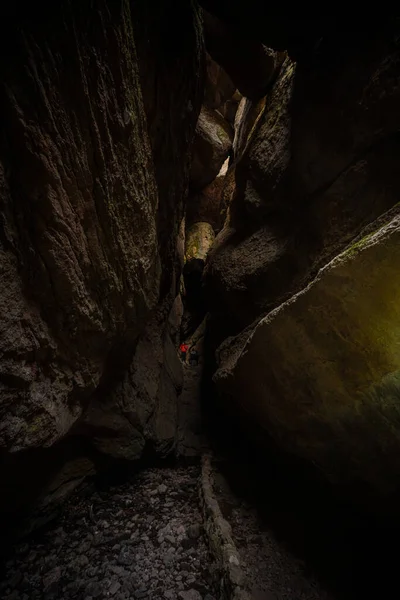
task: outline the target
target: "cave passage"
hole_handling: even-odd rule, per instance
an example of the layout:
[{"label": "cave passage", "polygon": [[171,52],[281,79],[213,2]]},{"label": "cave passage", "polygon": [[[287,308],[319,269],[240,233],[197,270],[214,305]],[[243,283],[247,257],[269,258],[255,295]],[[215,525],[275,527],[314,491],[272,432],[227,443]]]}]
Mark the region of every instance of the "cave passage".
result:
[{"label": "cave passage", "polygon": [[400,18],[385,16],[298,18],[275,17],[263,1],[61,0],[48,10],[43,0],[32,3],[19,0],[0,8],[0,501],[0,598],[6,600],[355,600],[397,596],[400,479],[400,230],[399,181]]}]

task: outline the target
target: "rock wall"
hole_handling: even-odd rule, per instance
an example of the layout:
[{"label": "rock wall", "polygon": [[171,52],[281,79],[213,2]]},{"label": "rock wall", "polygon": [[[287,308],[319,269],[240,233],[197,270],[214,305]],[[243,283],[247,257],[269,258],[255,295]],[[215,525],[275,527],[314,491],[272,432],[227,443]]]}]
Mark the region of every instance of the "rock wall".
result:
[{"label": "rock wall", "polygon": [[[365,483],[376,491],[385,492],[399,485],[397,458],[398,449],[397,384],[398,357],[396,350],[382,349],[397,329],[397,316],[391,309],[394,288],[386,296],[387,269],[391,259],[397,221],[371,245],[371,254],[346,253],[336,263],[334,259],[359,236],[366,236],[373,223],[398,203],[399,191],[397,172],[400,151],[398,135],[399,67],[398,21],[380,28],[348,31],[338,47],[335,35],[323,36],[317,48],[296,63],[288,57],[258,116],[234,151],[240,157],[234,167],[234,189],[228,217],[223,230],[218,235],[206,267],[205,280],[212,314],[211,325],[216,340],[226,340],[217,353],[220,362],[215,380],[227,407],[236,407],[240,415],[248,417],[251,436],[257,436],[261,446],[266,433],[278,441],[281,447],[315,463],[325,475],[338,483]],[[369,319],[376,321],[377,329],[372,332]],[[372,314],[382,303],[381,316]]]},{"label": "rock wall", "polygon": [[[166,16],[171,3],[153,2],[150,8],[143,2],[110,3],[100,0],[94,8],[86,3],[61,1],[50,9],[39,1],[34,7],[17,2],[14,7],[0,8],[2,50],[0,58],[1,99],[0,156],[0,279],[0,437],[2,485],[9,491],[2,495],[2,510],[14,511],[38,494],[42,496],[51,488],[58,497],[94,468],[104,454],[131,459],[139,458],[147,440],[165,451],[165,437],[170,448],[174,443],[174,405],[181,378],[166,324],[179,284],[179,261],[176,244],[188,179],[190,150],[202,96],[203,53],[200,14],[194,3],[178,2],[179,19]],[[155,335],[154,365],[145,373],[138,357],[146,353],[146,339]],[[169,388],[169,393],[144,391],[149,374],[152,381]],[[32,486],[32,471],[39,473],[36,484]],[[127,371],[131,387],[123,383]],[[152,415],[155,426],[146,427]]]}]

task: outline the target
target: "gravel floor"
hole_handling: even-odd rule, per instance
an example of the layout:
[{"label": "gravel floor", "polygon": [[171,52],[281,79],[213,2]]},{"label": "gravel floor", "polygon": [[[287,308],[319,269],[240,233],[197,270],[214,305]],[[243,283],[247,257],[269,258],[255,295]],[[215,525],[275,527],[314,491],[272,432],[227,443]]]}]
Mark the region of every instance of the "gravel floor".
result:
[{"label": "gravel floor", "polygon": [[216,472],[214,483],[214,490],[224,516],[231,526],[233,539],[240,556],[241,565],[245,578],[245,587],[249,593],[252,600],[334,600],[334,597],[323,588],[316,579],[304,572],[302,563],[295,558],[285,547],[282,543],[278,542],[271,531],[260,521],[257,510],[233,494],[226,480],[220,473]]},{"label": "gravel floor", "polygon": [[85,498],[76,496],[69,503],[60,522],[37,538],[21,544],[16,548],[14,556],[7,561],[0,583],[0,597],[5,600],[33,600],[78,599],[89,600],[107,598],[118,600],[132,599],[171,600],[214,600],[212,566],[203,535],[198,503],[197,483],[199,467],[171,469],[150,469],[139,475],[131,482],[104,492],[96,492]]}]

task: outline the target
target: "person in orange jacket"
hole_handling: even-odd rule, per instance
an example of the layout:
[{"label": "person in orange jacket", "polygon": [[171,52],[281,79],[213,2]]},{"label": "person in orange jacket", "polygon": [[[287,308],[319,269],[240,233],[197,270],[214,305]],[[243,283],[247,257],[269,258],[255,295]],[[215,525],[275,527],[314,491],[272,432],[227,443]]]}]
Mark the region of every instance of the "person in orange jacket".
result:
[{"label": "person in orange jacket", "polygon": [[183,341],[180,345],[179,349],[181,353],[181,358],[183,362],[186,362],[186,360],[188,349],[189,347],[187,346],[189,345],[184,342]]}]

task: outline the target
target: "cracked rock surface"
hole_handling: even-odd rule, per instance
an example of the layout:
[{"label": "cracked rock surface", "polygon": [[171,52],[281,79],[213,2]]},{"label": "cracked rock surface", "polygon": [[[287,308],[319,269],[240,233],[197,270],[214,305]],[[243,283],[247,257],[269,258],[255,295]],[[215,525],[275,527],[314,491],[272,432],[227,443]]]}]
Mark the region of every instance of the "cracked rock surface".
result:
[{"label": "cracked rock surface", "polygon": [[20,544],[6,564],[0,582],[0,595],[4,600],[63,599],[89,600],[107,598],[119,600],[148,598],[152,600],[214,600],[214,569],[206,547],[198,504],[197,481],[199,473],[198,467],[180,468],[174,469],[150,469],[133,477],[128,483],[103,491],[75,495],[69,502],[61,519],[45,532]]}]

